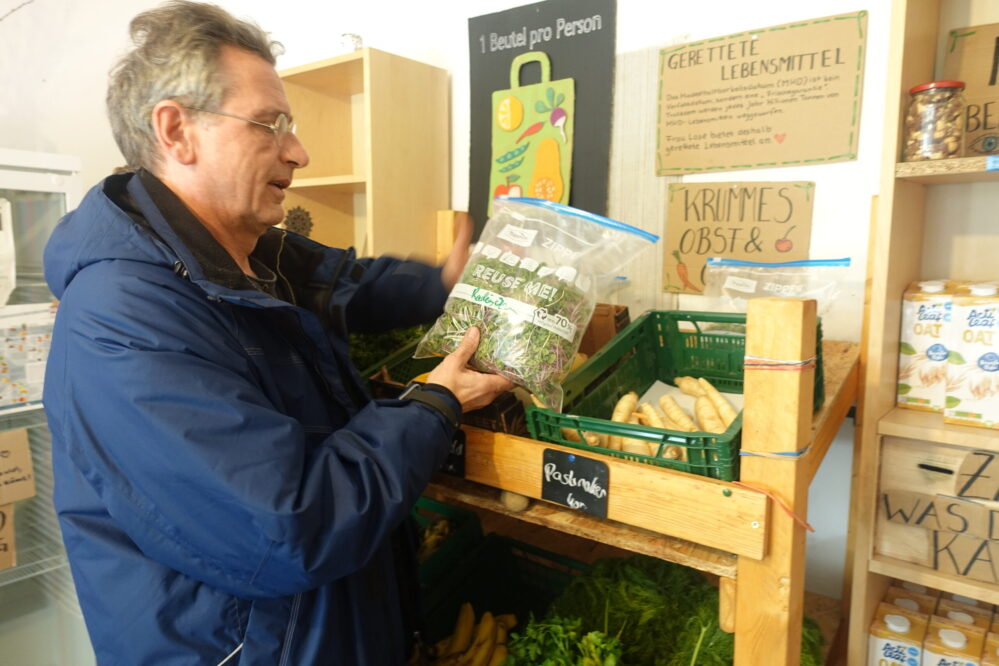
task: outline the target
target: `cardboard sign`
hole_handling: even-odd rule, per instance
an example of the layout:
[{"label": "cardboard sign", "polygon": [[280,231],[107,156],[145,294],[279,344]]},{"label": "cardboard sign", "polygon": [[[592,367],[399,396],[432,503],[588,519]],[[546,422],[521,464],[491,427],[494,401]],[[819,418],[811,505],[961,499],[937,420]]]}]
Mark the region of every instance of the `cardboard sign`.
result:
[{"label": "cardboard sign", "polygon": [[702,294],[704,286],[704,267],[707,257],[726,257],[761,262],[776,262],[808,259],[814,195],[814,182],[728,182],[724,183],[670,183],[664,242],[663,291]]},{"label": "cardboard sign", "polygon": [[965,122],[965,156],[999,154],[999,23],[952,30],[945,57],[943,79],[964,81],[966,85],[964,94],[966,103]]},{"label": "cardboard sign", "polygon": [[0,433],[0,504],[6,504],[33,497],[36,491],[31,456],[26,428]]},{"label": "cardboard sign", "polygon": [[959,498],[900,490],[887,490],[882,493],[881,504],[887,519],[891,522],[925,529],[977,537],[990,540],[999,539],[999,510],[993,509],[976,502]]},{"label": "cardboard sign", "polygon": [[606,463],[578,455],[546,448],[543,453],[542,499],[556,503],[604,518],[607,514],[607,501],[609,489],[609,471]]},{"label": "cardboard sign", "polygon": [[11,568],[16,565],[16,554],[14,528],[14,504],[0,505],[0,570]]},{"label": "cardboard sign", "polygon": [[657,174],[662,175],[828,163],[856,159],[867,26],[867,11],[803,21],[699,41],[661,50],[657,150]]}]

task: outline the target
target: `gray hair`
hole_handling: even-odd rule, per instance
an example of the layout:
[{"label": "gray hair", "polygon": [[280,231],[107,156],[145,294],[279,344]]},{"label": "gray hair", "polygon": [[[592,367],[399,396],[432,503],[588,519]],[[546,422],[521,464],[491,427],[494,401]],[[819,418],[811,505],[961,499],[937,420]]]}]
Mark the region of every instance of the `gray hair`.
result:
[{"label": "gray hair", "polygon": [[186,105],[202,108],[216,108],[222,101],[226,90],[219,64],[220,47],[227,45],[248,51],[275,65],[277,55],[282,52],[281,44],[274,41],[255,23],[237,19],[218,6],[184,0],[171,0],[156,8],[140,13],[131,20],[129,31],[134,46],[111,70],[106,102],[114,139],[130,167],[152,169],[160,160],[151,120],[153,107],[164,99],[177,99]]}]

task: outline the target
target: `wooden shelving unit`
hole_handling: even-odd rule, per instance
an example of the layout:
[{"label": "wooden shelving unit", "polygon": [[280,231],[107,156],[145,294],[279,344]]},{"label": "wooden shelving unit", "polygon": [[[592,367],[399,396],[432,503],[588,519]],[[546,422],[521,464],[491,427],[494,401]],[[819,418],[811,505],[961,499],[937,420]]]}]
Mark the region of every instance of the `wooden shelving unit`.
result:
[{"label": "wooden shelving unit", "polygon": [[983,582],[901,558],[928,560],[929,554],[918,550],[918,536],[927,530],[888,522],[879,503],[882,490],[911,490],[931,494],[952,488],[957,461],[970,450],[999,451],[999,432],[944,424],[940,415],[895,408],[902,293],[915,280],[944,277],[971,280],[999,279],[995,258],[999,255],[999,230],[993,216],[987,221],[975,211],[995,209],[991,204],[980,205],[995,196],[999,173],[993,170],[996,156],[898,163],[909,87],[940,78],[936,66],[941,60],[951,29],[999,21],[999,5],[978,0],[895,0],[892,4],[885,127],[879,198],[870,238],[868,300],[866,308],[854,470],[848,557],[850,603],[848,665],[867,665],[868,630],[876,608],[892,579],[910,581],[989,602],[999,603],[999,585]]},{"label": "wooden shelving unit", "polygon": [[314,225],[311,237],[320,242],[335,247],[355,247],[360,256],[397,255],[435,259],[437,211],[450,208],[449,84],[447,71],[374,49],[368,48],[280,72],[298,127],[297,133],[311,156],[309,166],[300,170],[287,194],[285,209],[300,206],[311,214]]},{"label": "wooden shelving unit", "polygon": [[[813,370],[789,373],[748,368],[745,375],[742,450],[765,453],[808,450],[800,458],[743,457],[739,482],[724,482],[596,454],[610,469],[607,520],[541,501],[543,450],[561,447],[531,439],[467,428],[465,481],[440,474],[426,491],[433,498],[482,508],[573,535],[685,565],[720,576],[722,626],[735,632],[736,666],[798,664],[804,592],[805,527],[790,515],[807,518],[808,486],[856,396],[859,346],[851,343],[823,341],[825,402],[818,412],[812,413]],[[801,361],[810,357],[815,349],[815,302],[787,299],[759,299],[750,302],[746,355]],[[500,488],[538,499],[525,512],[511,513],[499,503]],[[772,500],[777,497],[789,512]]]}]

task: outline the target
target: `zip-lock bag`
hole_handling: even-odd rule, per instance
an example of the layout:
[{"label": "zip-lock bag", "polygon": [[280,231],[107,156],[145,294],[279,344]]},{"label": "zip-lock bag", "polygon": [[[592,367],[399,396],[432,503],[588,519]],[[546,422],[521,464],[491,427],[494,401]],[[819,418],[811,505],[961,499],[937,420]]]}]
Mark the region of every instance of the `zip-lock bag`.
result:
[{"label": "zip-lock bag", "polygon": [[[537,198],[568,204],[570,187],[574,121],[574,80],[570,78],[551,81],[551,62],[546,53],[537,51],[520,54],[511,62],[510,89],[494,91],[492,95],[493,120],[491,137],[490,196],[488,215],[493,213],[492,200],[499,196]],[[538,62],[541,67],[541,81],[535,84],[520,86],[520,69],[529,62]]]},{"label": "zip-lock bag", "polygon": [[846,271],[850,266],[850,258],[804,260],[781,262],[757,262],[717,257],[707,258],[705,269],[705,285],[704,296],[719,299],[720,309],[745,313],[748,299],[760,297],[783,297],[816,299],[818,314],[825,314],[841,291],[845,278]]},{"label": "zip-lock bag", "polygon": [[537,199],[496,199],[494,214],[486,224],[459,279],[448,296],[443,313],[417,346],[414,357],[443,356],[455,351],[468,328],[475,325],[480,331],[480,343],[469,364],[480,371],[500,374],[533,393],[549,407],[560,412],[563,398],[562,381],[568,374],[600,294],[598,284],[608,284],[607,276],[612,276],[641,250],[658,241],[658,236],[623,223],[549,201]]}]

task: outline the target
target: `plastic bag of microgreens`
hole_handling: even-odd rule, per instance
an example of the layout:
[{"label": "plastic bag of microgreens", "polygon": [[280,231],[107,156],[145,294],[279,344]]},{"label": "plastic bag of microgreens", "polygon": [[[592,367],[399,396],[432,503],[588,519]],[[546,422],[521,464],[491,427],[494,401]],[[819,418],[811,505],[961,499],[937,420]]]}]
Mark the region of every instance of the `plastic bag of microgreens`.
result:
[{"label": "plastic bag of microgreens", "polygon": [[546,200],[523,198],[495,199],[493,216],[489,219],[459,279],[446,302],[443,313],[417,346],[415,358],[447,355],[456,349],[468,327],[478,326],[481,340],[470,365],[481,371],[499,374],[530,391],[552,409],[561,410],[563,395],[561,383],[569,371],[598,298],[597,283],[604,283],[640,251],[656,242],[659,237],[629,225]]}]

